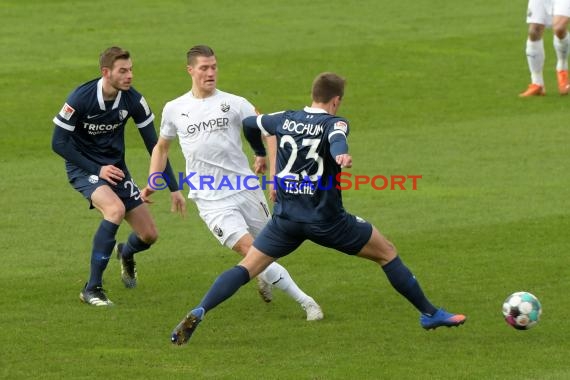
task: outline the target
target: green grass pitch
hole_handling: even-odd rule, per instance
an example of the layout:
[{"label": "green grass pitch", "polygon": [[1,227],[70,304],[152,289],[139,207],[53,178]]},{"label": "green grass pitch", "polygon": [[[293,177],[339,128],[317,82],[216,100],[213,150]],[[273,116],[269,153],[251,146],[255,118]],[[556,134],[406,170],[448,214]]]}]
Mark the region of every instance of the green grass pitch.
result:
[{"label": "green grass pitch", "polygon": [[[142,1],[3,0],[0,5],[0,103],[2,107],[0,150],[0,253],[0,379],[189,379],[568,379],[569,279],[570,98],[557,96],[551,30],[545,33],[547,97],[521,100],[517,95],[527,86],[529,77],[524,50],[526,1],[439,0],[287,1]],[[185,52],[198,42],[213,46],[218,56],[220,88],[246,97],[264,112],[307,105],[311,80],[321,71],[336,71],[349,80],[340,114],[351,120],[350,148],[354,159],[353,175],[422,175],[416,191],[376,191],[368,187],[344,192],[346,209],[373,222],[395,245],[433,303],[469,316],[464,327],[426,332],[419,327],[417,312],[391,288],[381,270],[371,263],[353,259],[308,243],[282,261],[299,284],[320,302],[327,317],[320,323],[306,323],[302,309],[280,292],[271,305],[262,304],[252,283],[207,316],[187,347],[172,347],[169,332],[198,300],[221,271],[235,264],[240,257],[219,245],[203,225],[191,203],[185,221],[169,213],[169,194],[158,193],[151,208],[162,237],[151,250],[138,256],[139,288],[129,291],[121,285],[117,260],[110,262],[104,281],[116,308],[101,310],[81,305],[77,296],[88,274],[91,239],[100,218],[67,183],[62,160],[51,151],[52,119],[75,86],[98,75],[97,54],[115,43],[133,53],[136,88],[144,94],[159,120],[164,103],[188,90],[191,82],[185,71]],[[539,297],[544,310],[541,322],[531,331],[515,331],[502,320],[501,305],[508,294],[525,289]],[[127,133],[127,161],[140,186],[145,184],[149,157],[131,121]],[[175,148],[172,158],[176,171],[184,169],[181,153]],[[130,230],[124,223],[118,237],[125,240]]]}]

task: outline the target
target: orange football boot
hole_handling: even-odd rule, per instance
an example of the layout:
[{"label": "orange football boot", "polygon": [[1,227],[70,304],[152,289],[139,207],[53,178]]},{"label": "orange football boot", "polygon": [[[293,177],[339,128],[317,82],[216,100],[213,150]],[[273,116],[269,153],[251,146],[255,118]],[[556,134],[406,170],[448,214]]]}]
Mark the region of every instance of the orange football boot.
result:
[{"label": "orange football boot", "polygon": [[562,71],[557,71],[557,76],[558,88],[560,95],[568,95],[570,91],[570,86],[568,82],[568,71],[566,70],[560,70]]},{"label": "orange football boot", "polygon": [[536,84],[532,83],[528,86],[527,90],[519,94],[520,97],[541,96],[545,96],[545,91],[543,86]]}]

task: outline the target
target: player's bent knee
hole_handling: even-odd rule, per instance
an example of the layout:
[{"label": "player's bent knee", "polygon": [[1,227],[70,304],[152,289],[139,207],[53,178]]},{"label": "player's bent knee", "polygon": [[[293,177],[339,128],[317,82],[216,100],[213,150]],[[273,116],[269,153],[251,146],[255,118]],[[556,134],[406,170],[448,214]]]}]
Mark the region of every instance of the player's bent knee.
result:
[{"label": "player's bent knee", "polygon": [[158,239],[159,235],[157,230],[154,226],[148,230],[143,232],[140,237],[145,243],[151,245],[155,243]]},{"label": "player's bent knee", "polygon": [[151,245],[155,243],[158,239],[158,234],[154,234],[156,235],[147,235],[142,238],[142,239],[146,244]]},{"label": "player's bent knee", "polygon": [[553,28],[553,31],[556,36],[560,39],[564,39],[566,37],[567,31],[567,26],[565,25],[562,26]]},{"label": "player's bent knee", "polygon": [[275,259],[267,255],[253,246],[251,246],[245,258],[240,261],[239,265],[240,265],[247,269],[249,274],[250,274],[250,278],[256,277],[258,275],[270,265]]},{"label": "player's bent knee", "polygon": [[529,27],[528,34],[528,38],[532,41],[538,41],[542,38],[544,30],[544,26],[537,24],[530,24]]},{"label": "player's bent knee", "polygon": [[103,214],[105,219],[113,222],[117,224],[120,224],[125,217],[126,212],[123,204],[119,202],[118,202],[108,207],[105,207],[102,211]]},{"label": "player's bent knee", "polygon": [[377,263],[383,265],[395,258],[397,256],[397,252],[395,246],[381,234],[380,234],[378,230],[374,229],[371,238],[368,242],[362,249],[358,256],[368,259]]}]

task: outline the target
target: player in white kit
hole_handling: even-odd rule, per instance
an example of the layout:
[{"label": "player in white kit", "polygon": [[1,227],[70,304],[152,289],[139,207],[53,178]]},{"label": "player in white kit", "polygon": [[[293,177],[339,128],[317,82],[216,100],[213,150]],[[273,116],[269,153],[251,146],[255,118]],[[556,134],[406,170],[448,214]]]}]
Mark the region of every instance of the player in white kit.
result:
[{"label": "player in white kit", "polygon": [[526,50],[527,60],[531,77],[531,82],[527,89],[519,95],[522,97],[537,96],[541,96],[546,94],[543,76],[543,71],[545,59],[545,54],[543,38],[545,28],[552,28],[553,32],[553,43],[557,58],[557,62],[556,66],[558,89],[560,95],[567,95],[570,90],[568,79],[568,57],[570,49],[570,38],[567,30],[570,17],[570,0],[529,0],[527,13],[528,35],[526,46]]},{"label": "player in white kit", "polygon": [[[189,92],[167,103],[163,110],[159,139],[152,153],[150,168],[151,177],[164,170],[172,140],[178,137],[186,162],[186,178],[180,184],[190,187],[189,196],[196,204],[201,217],[215,237],[224,245],[245,256],[254,239],[270,218],[269,209],[257,178],[249,167],[249,163],[242,149],[241,135],[243,118],[257,114],[253,105],[244,98],[217,89],[217,62],[213,50],[207,46],[197,44],[187,52],[187,70],[192,78],[192,87]],[[281,289],[298,302],[306,312],[307,320],[319,320],[323,318],[323,312],[318,304],[298,287],[284,267],[275,262],[258,276],[259,292],[266,303],[272,300],[272,286]],[[256,173],[264,173],[267,167],[261,134],[246,136],[256,154],[254,165]],[[146,202],[155,189],[148,185],[141,193]]]}]

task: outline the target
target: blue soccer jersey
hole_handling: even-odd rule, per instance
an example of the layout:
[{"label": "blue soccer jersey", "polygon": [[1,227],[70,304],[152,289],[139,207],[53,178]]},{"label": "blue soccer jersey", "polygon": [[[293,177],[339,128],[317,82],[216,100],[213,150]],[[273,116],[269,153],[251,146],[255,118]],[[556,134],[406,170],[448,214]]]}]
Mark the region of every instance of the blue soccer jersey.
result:
[{"label": "blue soccer jersey", "polygon": [[344,213],[338,174],[342,171],[330,152],[330,140],[332,136],[339,134],[345,138],[349,132],[348,121],[344,118],[332,115],[321,109],[317,108],[306,107],[302,110],[260,115],[257,118],[257,125],[265,134],[276,135],[278,144],[276,165],[277,199],[274,208],[274,215],[293,221],[307,223],[329,221],[334,220]]},{"label": "blue soccer jersey", "polygon": [[137,127],[142,128],[152,123],[154,116],[143,96],[132,87],[126,91],[119,91],[117,97],[111,101],[104,101],[102,87],[102,77],[90,81],[76,88],[69,96],[60,112],[54,117],[53,122],[58,126],[72,132],[71,143],[75,145],[75,149],[88,159],[100,166],[109,165],[114,165],[120,168],[126,168],[124,157],[125,151],[124,128],[128,118],[132,117]]}]

